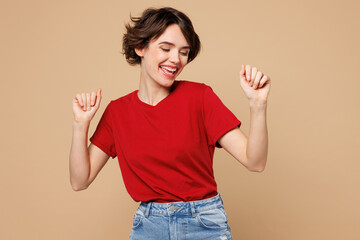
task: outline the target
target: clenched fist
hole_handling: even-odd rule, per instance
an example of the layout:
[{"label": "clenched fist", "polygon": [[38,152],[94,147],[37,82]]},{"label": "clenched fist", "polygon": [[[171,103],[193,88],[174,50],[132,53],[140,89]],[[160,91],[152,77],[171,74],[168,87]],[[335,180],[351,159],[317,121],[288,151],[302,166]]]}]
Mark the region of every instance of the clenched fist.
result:
[{"label": "clenched fist", "polygon": [[270,78],[266,75],[265,75],[255,67],[251,67],[250,65],[242,65],[242,68],[240,72],[240,84],[245,94],[248,98],[250,101],[260,103],[266,103],[270,89]]},{"label": "clenched fist", "polygon": [[73,107],[74,119],[76,122],[81,123],[90,122],[98,109],[100,105],[101,99],[101,89],[99,88],[96,93],[94,91],[90,93],[86,93],[76,94],[76,95],[72,102],[73,103]]}]

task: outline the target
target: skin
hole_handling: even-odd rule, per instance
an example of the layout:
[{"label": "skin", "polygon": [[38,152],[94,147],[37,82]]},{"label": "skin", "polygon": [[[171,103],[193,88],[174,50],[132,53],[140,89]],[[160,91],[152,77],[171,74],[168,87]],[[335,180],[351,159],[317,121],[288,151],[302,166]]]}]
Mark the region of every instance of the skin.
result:
[{"label": "skin", "polygon": [[[248,137],[237,127],[229,131],[218,139],[218,143],[231,155],[248,169],[255,172],[262,172],[265,167],[267,159],[268,143],[268,138],[266,120],[266,114],[267,100],[270,88],[270,78],[262,73],[256,68],[249,65],[242,65],[240,73],[240,85],[249,101],[250,109],[250,131]],[[170,94],[170,88],[177,77],[186,65],[188,60],[189,46],[178,25],[170,25],[158,39],[153,39],[145,49],[135,49],[136,53],[141,57],[141,64],[140,81],[138,95],[141,101],[154,106]],[[72,142],[69,158],[70,180],[73,190],[77,191],[86,189],[91,184],[110,157],[99,148],[91,143],[87,148],[88,130],[92,119],[100,106],[101,98],[101,88],[96,92],[77,94],[73,100],[73,110],[74,116]],[[173,77],[163,73],[160,67],[164,65],[170,66],[178,68]]]},{"label": "skin", "polygon": [[[176,78],[181,72],[186,65],[188,60],[189,46],[178,25],[173,24],[169,26],[159,38],[154,40],[144,49],[135,49],[136,54],[141,57],[141,68],[140,83],[138,95],[141,100],[151,105],[155,105],[163,99],[169,94],[169,91]],[[178,69],[173,77],[166,77],[158,67],[163,65],[176,67]]]},{"label": "skin", "polygon": [[259,172],[264,171],[267,162],[268,144],[268,136],[266,120],[266,112],[268,95],[270,90],[270,78],[259,71],[256,67],[252,67],[249,65],[242,65],[240,73],[240,84],[242,89],[249,100],[250,112],[250,123],[249,138],[237,127],[229,131],[221,137],[219,138],[218,143],[230,154],[250,171]]}]

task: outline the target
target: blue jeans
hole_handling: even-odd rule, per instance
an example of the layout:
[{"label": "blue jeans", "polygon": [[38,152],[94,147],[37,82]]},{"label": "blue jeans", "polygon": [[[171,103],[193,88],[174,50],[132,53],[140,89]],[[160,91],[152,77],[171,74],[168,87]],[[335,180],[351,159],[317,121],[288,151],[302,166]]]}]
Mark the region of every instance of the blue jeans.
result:
[{"label": "blue jeans", "polygon": [[207,199],[197,201],[164,203],[148,202],[142,202],[137,210],[133,219],[133,224],[130,236],[130,240],[216,240],[228,240],[232,239],[231,233],[226,214],[220,194]]}]

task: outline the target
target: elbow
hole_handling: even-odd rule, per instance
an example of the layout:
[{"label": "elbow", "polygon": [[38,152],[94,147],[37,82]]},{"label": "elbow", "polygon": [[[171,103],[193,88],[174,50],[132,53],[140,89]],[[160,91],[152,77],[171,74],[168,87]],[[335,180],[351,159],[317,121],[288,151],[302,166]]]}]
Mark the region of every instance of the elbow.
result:
[{"label": "elbow", "polygon": [[264,163],[260,164],[247,166],[247,169],[252,172],[256,172],[260,173],[264,171],[265,170],[266,162],[266,160]]},{"label": "elbow", "polygon": [[260,167],[248,168],[248,170],[252,172],[256,172],[260,173],[264,171],[265,170],[265,166],[258,166]]},{"label": "elbow", "polygon": [[88,185],[82,184],[78,184],[71,182],[72,189],[77,192],[77,191],[81,191],[87,189],[88,187]]},{"label": "elbow", "polygon": [[87,189],[87,187],[73,186],[72,185],[72,189],[77,192],[77,191],[81,191]]}]

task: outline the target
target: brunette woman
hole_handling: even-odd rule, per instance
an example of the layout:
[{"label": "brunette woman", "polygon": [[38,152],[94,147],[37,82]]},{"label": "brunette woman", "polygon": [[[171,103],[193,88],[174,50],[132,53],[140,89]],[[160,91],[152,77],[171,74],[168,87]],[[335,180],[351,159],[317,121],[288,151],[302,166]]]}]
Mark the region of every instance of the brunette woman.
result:
[{"label": "brunette woman", "polygon": [[260,172],[264,170],[267,158],[268,141],[266,121],[266,113],[267,99],[270,87],[270,79],[254,67],[242,65],[240,73],[240,84],[249,100],[251,116],[249,138],[240,129],[240,121],[221,101],[209,85],[202,83],[176,79],[186,65],[196,57],[200,49],[200,41],[189,18],[184,13],[172,8],[150,9],[144,11],[141,17],[131,17],[132,23],[126,26],[127,31],[123,38],[123,51],[127,61],[132,65],[140,65],[140,74],[139,89],[108,103],[94,133],[90,139],[91,143],[87,148],[88,131],[90,122],[100,105],[101,97],[101,88],[97,92],[77,94],[73,101],[74,120],[73,125],[73,136],[70,154],[70,166],[71,186],[77,191],[85,189],[89,186],[110,157],[118,159],[126,189],[132,198],[140,204],[134,216],[130,239],[146,240],[185,239],[201,240],[206,239],[232,239],[223,203],[215,182],[212,163],[215,148],[223,148],[250,171]]}]

